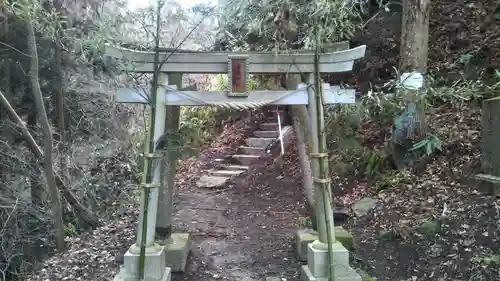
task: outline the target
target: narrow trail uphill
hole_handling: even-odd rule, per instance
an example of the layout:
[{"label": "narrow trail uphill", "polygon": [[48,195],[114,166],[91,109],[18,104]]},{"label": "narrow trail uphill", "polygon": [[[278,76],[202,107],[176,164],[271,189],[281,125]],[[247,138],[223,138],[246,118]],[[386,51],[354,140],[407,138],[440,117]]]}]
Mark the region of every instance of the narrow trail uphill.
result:
[{"label": "narrow trail uphill", "polygon": [[[177,281],[200,280],[263,281],[272,278],[282,280],[297,280],[301,264],[295,259],[294,244],[294,233],[299,218],[307,215],[306,201],[294,174],[296,170],[286,170],[279,163],[289,163],[289,150],[275,162],[280,152],[275,114],[256,109],[248,116],[228,125],[212,144],[201,152],[198,159],[190,158],[181,162],[177,167],[174,231],[190,232],[192,238],[191,249],[185,273],[173,273],[172,280]],[[106,225],[79,237],[68,238],[68,250],[45,261],[33,275],[23,279],[28,281],[63,280],[113,280],[123,261],[123,254],[135,240],[138,212],[138,206],[135,202],[121,205],[114,214],[115,219],[106,223]],[[288,142],[294,142],[291,128],[284,125],[282,129]],[[295,165],[284,165],[291,168]]]},{"label": "narrow trail uphill", "polygon": [[[300,266],[295,259],[293,236],[299,216],[306,213],[305,201],[299,183],[274,160],[280,149],[278,139],[279,133],[277,119],[273,114],[255,115],[245,126],[244,131],[225,130],[224,134],[242,137],[239,141],[231,142],[229,147],[224,144],[220,144],[224,151],[215,153],[200,162],[196,172],[192,170],[187,173],[192,175],[198,173],[200,177],[190,177],[192,184],[184,184],[177,197],[176,215],[173,224],[180,230],[192,233],[193,241],[186,273],[174,274],[173,280],[265,280],[269,278],[278,278],[282,280],[296,280]],[[293,135],[291,127],[283,125],[284,143],[289,143]],[[219,136],[219,140],[226,141],[225,135]]]}]

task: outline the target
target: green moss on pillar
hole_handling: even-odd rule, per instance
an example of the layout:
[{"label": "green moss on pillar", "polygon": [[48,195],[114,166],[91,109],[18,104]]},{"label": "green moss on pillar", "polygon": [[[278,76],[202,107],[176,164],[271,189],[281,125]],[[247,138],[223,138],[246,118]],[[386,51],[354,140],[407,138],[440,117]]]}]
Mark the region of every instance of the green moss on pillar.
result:
[{"label": "green moss on pillar", "polygon": [[317,226],[317,222],[316,215],[314,211],[311,211],[311,215],[310,216],[312,228],[314,231],[318,231]]},{"label": "green moss on pillar", "polygon": [[168,227],[157,227],[155,228],[156,238],[159,240],[164,240],[171,237],[172,231],[172,227],[170,226]]},{"label": "green moss on pillar", "polygon": [[338,227],[336,227],[335,230],[335,234],[336,240],[340,242],[345,248],[351,252],[354,251],[354,240],[352,234],[350,233],[346,230],[342,228]]}]

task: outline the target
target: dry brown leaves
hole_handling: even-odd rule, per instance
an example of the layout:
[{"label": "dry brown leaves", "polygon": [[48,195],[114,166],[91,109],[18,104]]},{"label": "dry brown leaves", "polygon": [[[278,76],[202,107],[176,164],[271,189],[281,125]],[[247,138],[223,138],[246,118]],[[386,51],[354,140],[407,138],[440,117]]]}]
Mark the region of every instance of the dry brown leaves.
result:
[{"label": "dry brown leaves", "polygon": [[445,204],[449,206],[459,204],[475,190],[465,186],[461,182],[464,177],[475,172],[479,161],[479,134],[480,122],[478,114],[478,109],[466,104],[455,107],[448,104],[437,109],[427,117],[432,130],[437,134],[444,143],[443,152],[434,159],[433,163],[427,166],[424,172],[418,175],[408,172],[401,178],[396,188],[379,193],[378,197],[384,202],[384,208],[390,208],[390,221],[384,223],[403,225],[414,227],[430,217],[440,217]]},{"label": "dry brown leaves", "polygon": [[[499,275],[489,268],[479,264],[473,260],[497,251],[500,238],[500,229],[496,226],[500,218],[500,199],[479,192],[472,186],[465,185],[463,180],[469,175],[479,172],[480,120],[480,109],[471,105],[464,104],[455,106],[447,105],[438,108],[427,117],[432,131],[436,133],[444,143],[443,151],[418,175],[407,171],[394,187],[376,194],[380,201],[370,217],[365,220],[361,219],[356,225],[357,229],[362,226],[364,235],[369,243],[378,244],[380,231],[391,232],[404,241],[398,242],[422,253],[427,253],[423,259],[418,261],[411,261],[413,273],[428,280],[468,280],[473,268],[480,271],[484,279],[476,280],[497,280]],[[437,221],[441,228],[437,234],[430,237],[420,230],[423,222]],[[395,248],[383,255],[401,255]],[[396,262],[390,261],[397,267],[398,262],[404,264],[404,258]],[[442,256],[444,252],[448,256]]]},{"label": "dry brown leaves", "polygon": [[26,278],[25,281],[61,281],[66,280],[70,281],[75,280],[112,280],[117,273],[122,262],[122,257],[124,253],[135,241],[135,237],[136,219],[138,210],[137,205],[132,204],[127,206],[122,206],[115,214],[116,220],[110,221],[106,225],[95,230],[80,237],[67,238],[66,241],[68,248],[65,252],[54,256],[43,262],[42,268],[38,269],[33,275]]}]

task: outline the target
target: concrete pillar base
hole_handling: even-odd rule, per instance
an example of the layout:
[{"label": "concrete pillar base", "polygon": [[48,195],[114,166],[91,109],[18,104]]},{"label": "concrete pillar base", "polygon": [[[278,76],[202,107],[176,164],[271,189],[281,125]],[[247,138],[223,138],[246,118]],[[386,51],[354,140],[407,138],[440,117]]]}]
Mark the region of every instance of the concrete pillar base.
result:
[{"label": "concrete pillar base", "polygon": [[300,261],[307,261],[307,259],[308,245],[318,239],[318,235],[316,234],[318,233],[311,229],[298,228],[295,234],[296,242],[296,247],[297,259]]},{"label": "concrete pillar base", "polygon": [[[318,239],[318,233],[312,229],[308,228],[300,228],[295,232],[296,242],[296,248],[297,258],[301,261],[307,261],[308,245]],[[341,227],[336,227],[334,228],[336,240],[342,244],[346,248],[350,251],[354,251],[354,240],[352,235],[346,230]]]},{"label": "concrete pillar base", "polygon": [[[165,246],[154,245],[154,246],[147,248],[145,262],[145,276],[144,281],[171,281],[171,272],[170,268],[166,267],[165,258]],[[134,244],[127,252],[124,256],[124,265],[121,266],[119,274],[115,276],[114,281],[137,281],[139,276],[139,253],[137,253],[137,248]]]},{"label": "concrete pillar base", "polygon": [[[301,281],[329,281],[328,277],[316,277],[312,274],[307,265],[305,265],[301,267]],[[350,268],[347,272],[342,275],[336,275],[334,280],[337,281],[362,281],[361,277],[354,269]]]},{"label": "concrete pillar base", "polygon": [[[328,280],[329,272],[329,266],[328,251],[324,244],[316,241],[308,245],[308,253],[307,255],[308,265],[302,267],[301,274],[303,281],[324,281]],[[333,244],[334,258],[334,281],[362,281],[361,276],[353,269],[349,265],[349,251],[338,241]],[[315,245],[320,247],[315,248]]]},{"label": "concrete pillar base", "polygon": [[166,261],[166,265],[171,268],[172,272],[184,272],[185,269],[190,248],[190,237],[189,233],[172,233],[170,238],[165,245],[166,249],[166,253],[165,255]]}]

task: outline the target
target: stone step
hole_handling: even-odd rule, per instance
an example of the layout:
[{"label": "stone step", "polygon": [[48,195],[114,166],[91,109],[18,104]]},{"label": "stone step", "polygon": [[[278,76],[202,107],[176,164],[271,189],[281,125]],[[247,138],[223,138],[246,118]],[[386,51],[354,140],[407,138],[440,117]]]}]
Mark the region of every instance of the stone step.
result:
[{"label": "stone step", "polygon": [[217,176],[204,175],[200,177],[200,179],[196,182],[196,186],[199,188],[219,188],[224,187],[227,182],[230,178],[231,177]]},{"label": "stone step", "polygon": [[222,167],[227,170],[228,170],[245,171],[249,169],[249,166],[243,165],[226,165]]},{"label": "stone step", "polygon": [[[268,120],[270,123],[277,122],[277,115],[272,115],[274,116],[267,117],[266,120]],[[284,117],[284,115],[282,114],[280,114],[280,120],[283,121]]]},{"label": "stone step", "polygon": [[241,164],[246,165],[250,165],[254,163],[260,159],[260,156],[256,155],[247,155],[235,154],[237,155],[233,155],[232,158],[240,162]]},{"label": "stone step", "polygon": [[261,138],[278,138],[279,136],[279,131],[255,131],[254,134],[254,136]]},{"label": "stone step", "polygon": [[246,145],[252,147],[261,147],[259,148],[265,147],[272,143],[275,139],[276,138],[247,138],[245,141]]},{"label": "stone step", "polygon": [[245,172],[243,171],[245,170],[209,170],[206,172],[210,175],[215,176],[229,176],[227,177],[237,176]]},{"label": "stone step", "polygon": [[259,155],[264,152],[265,148],[266,147],[256,147],[240,146],[238,149],[238,153],[250,155]]},{"label": "stone step", "polygon": [[[269,111],[269,114],[271,114],[271,116],[275,116],[276,114],[276,110],[273,110]],[[282,115],[285,114],[286,110],[281,109],[277,111]]]},{"label": "stone step", "polygon": [[279,126],[277,122],[276,121],[273,123],[262,123],[260,126],[260,130],[265,131],[277,131],[279,130]]},{"label": "stone step", "polygon": [[[274,122],[278,121],[278,115],[274,114],[265,118],[267,119],[265,120],[274,120]],[[283,120],[284,117],[285,119],[285,117],[284,113],[281,113],[280,115],[280,119]]]}]

